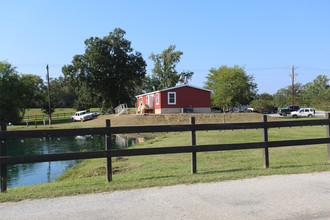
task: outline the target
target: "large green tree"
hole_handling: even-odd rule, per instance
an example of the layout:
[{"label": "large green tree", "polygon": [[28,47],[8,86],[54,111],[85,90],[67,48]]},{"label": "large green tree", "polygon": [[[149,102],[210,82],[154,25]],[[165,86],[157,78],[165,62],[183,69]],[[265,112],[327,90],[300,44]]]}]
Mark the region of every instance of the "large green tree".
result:
[{"label": "large green tree", "polygon": [[236,65],[233,67],[222,66],[217,69],[215,68],[210,69],[204,88],[212,90],[211,97],[211,101],[213,106],[223,107],[224,108],[230,105],[241,104],[248,104],[256,95],[257,85],[253,81],[254,79],[252,75],[247,75],[244,69]]},{"label": "large green tree", "polygon": [[180,51],[175,51],[176,47],[175,45],[170,45],[168,49],[164,50],[161,54],[151,54],[150,57],[154,62],[154,67],[152,70],[153,74],[146,79],[146,90],[156,90],[163,89],[175,86],[178,82],[181,74],[185,76],[189,81],[194,73],[190,71],[179,73],[176,70],[176,65],[180,62],[181,56],[184,53]]},{"label": "large green tree", "polygon": [[[134,103],[135,95],[139,92],[138,90],[141,86],[146,73],[146,64],[140,52],[134,52],[131,46],[131,42],[124,38],[125,34],[124,30],[117,28],[107,36],[102,38],[94,37],[89,38],[85,42],[86,47],[84,55],[75,55],[71,65],[66,65],[61,69],[66,78],[70,80],[72,86],[75,87],[79,96],[84,95],[80,93],[90,90],[96,97],[90,97],[101,101],[103,103],[99,103],[104,111],[112,109],[122,103]],[[82,90],[79,88],[85,88]]]},{"label": "large green tree", "polygon": [[25,103],[24,97],[23,92],[24,94],[24,84],[20,81],[20,77],[15,67],[14,67],[9,63],[5,61],[1,62],[0,60],[0,122],[11,122],[13,123],[20,122],[21,118],[21,113]]},{"label": "large green tree", "polygon": [[77,97],[74,90],[69,84],[69,82],[62,77],[61,76],[57,78],[55,78],[50,80],[50,85],[51,103],[54,108],[72,108],[74,102],[77,98]]},{"label": "large green tree", "polygon": [[[22,102],[24,102],[24,110],[27,108],[32,108],[41,107],[43,103],[46,98],[47,94],[45,93],[46,89],[46,85],[44,83],[43,79],[39,76],[31,74],[25,74],[21,75],[20,80],[22,82],[24,89],[23,98]],[[23,117],[24,115],[25,110],[23,111]]]},{"label": "large green tree", "polygon": [[306,101],[306,105],[316,107],[320,109],[325,110],[329,109],[330,103],[329,95],[330,93],[330,88],[329,83],[330,79],[325,75],[318,75],[313,81],[313,82],[306,83],[304,86],[303,96]]}]

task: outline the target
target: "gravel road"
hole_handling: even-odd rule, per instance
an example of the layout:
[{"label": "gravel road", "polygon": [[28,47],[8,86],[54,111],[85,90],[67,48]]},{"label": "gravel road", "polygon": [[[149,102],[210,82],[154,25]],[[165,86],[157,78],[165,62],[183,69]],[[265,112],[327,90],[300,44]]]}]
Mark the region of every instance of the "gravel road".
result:
[{"label": "gravel road", "polygon": [[91,194],[50,199],[28,200],[15,203],[0,203],[0,219],[113,219],[242,219],[246,220],[251,219],[330,219],[330,172],[317,173],[289,175],[268,176],[249,179],[211,183],[188,185],[180,185],[165,187],[158,187],[125,191],[118,191],[110,193]]}]

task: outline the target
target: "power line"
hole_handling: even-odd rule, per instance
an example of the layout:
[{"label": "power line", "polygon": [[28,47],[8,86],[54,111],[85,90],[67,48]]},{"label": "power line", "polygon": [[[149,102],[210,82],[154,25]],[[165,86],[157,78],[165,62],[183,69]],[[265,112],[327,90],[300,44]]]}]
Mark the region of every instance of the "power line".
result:
[{"label": "power line", "polygon": [[283,69],[287,69],[287,67],[271,67],[267,68],[246,68],[246,70],[252,71],[256,71],[271,70],[276,70]]},{"label": "power line", "polygon": [[302,69],[314,70],[323,71],[330,71],[330,69],[321,68],[309,67],[299,67]]}]

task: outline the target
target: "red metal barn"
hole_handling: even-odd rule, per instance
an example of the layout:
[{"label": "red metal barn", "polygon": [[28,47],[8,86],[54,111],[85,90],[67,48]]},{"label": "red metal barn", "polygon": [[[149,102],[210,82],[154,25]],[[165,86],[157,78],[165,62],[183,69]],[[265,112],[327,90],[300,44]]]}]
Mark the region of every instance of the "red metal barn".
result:
[{"label": "red metal barn", "polygon": [[153,113],[157,114],[172,113],[182,113],[186,112],[201,113],[211,113],[211,91],[209,90],[189,85],[181,85],[179,86],[173,87],[161,90],[139,95],[136,96],[137,99],[138,113]]}]

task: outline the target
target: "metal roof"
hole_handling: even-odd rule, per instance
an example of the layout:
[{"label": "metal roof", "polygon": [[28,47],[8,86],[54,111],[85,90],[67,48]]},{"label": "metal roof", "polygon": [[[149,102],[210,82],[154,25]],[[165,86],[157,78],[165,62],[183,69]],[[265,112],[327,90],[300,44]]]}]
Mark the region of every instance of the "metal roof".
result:
[{"label": "metal roof", "polygon": [[206,91],[211,92],[211,90],[206,89],[194,86],[187,84],[183,84],[185,85],[181,85],[177,86],[164,89],[160,90],[147,93],[141,94],[134,97],[137,97],[147,95],[148,95],[156,93],[170,90],[179,88],[189,86],[187,87],[191,87],[193,88],[202,90]]}]

